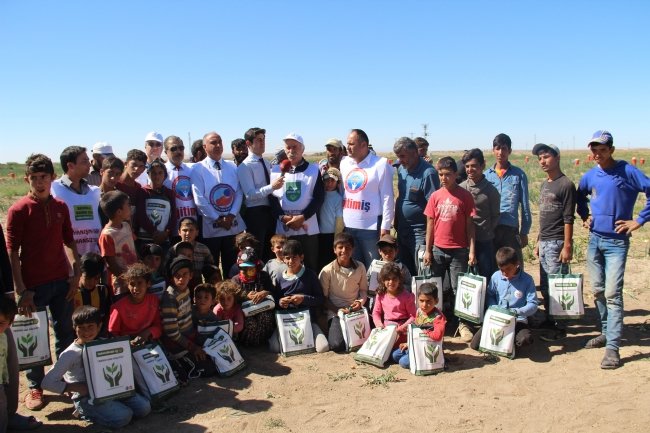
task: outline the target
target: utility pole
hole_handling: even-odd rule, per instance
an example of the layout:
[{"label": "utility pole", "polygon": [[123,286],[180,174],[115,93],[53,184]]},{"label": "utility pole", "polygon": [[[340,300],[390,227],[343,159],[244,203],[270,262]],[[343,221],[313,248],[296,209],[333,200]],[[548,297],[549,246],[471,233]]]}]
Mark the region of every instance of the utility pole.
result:
[{"label": "utility pole", "polygon": [[423,138],[427,139],[428,135],[429,137],[428,128],[428,124],[426,123],[421,125],[423,126]]}]

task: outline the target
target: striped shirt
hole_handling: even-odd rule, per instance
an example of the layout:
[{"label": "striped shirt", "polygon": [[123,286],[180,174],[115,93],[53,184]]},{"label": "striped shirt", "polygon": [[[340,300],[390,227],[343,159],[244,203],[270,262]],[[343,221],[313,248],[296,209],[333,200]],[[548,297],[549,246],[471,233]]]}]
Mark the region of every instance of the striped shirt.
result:
[{"label": "striped shirt", "polygon": [[190,295],[190,290],[179,292],[174,286],[169,286],[162,296],[160,301],[161,315],[164,335],[172,341],[189,350],[193,344],[190,338],[194,332],[192,317],[192,307]]}]

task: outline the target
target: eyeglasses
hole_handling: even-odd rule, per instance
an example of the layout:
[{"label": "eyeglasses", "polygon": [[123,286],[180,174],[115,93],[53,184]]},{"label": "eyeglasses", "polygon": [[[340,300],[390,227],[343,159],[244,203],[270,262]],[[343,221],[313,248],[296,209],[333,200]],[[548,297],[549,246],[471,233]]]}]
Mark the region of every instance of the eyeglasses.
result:
[{"label": "eyeglasses", "polygon": [[173,146],[168,149],[168,150],[172,152],[180,151],[184,151],[184,146]]},{"label": "eyeglasses", "polygon": [[161,147],[162,145],[162,143],[157,141],[148,141],[145,143],[151,147]]}]

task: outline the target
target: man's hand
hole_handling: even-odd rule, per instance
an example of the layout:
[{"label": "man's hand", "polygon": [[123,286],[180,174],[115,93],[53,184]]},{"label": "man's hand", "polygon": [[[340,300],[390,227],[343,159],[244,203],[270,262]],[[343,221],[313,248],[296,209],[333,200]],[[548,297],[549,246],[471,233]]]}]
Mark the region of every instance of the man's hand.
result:
[{"label": "man's hand", "polygon": [[274,180],[271,184],[273,190],[277,190],[283,187],[284,183],[284,177],[278,177],[278,178]]},{"label": "man's hand", "polygon": [[25,316],[30,317],[33,312],[36,312],[36,307],[34,301],[34,297],[35,293],[30,290],[24,290],[20,295],[16,293],[16,298],[19,299],[17,305],[18,309],[18,313]]},{"label": "man's hand", "polygon": [[617,220],[615,223],[615,231],[620,234],[625,233],[630,235],[632,231],[636,230],[642,226],[634,220]]},{"label": "man's hand", "polygon": [[561,250],[559,258],[562,263],[570,263],[572,259],[572,247],[571,245],[567,245],[565,244]]},{"label": "man's hand", "polygon": [[305,222],[305,218],[304,215],[295,215],[285,224],[290,228],[294,230],[300,230]]},{"label": "man's hand", "polygon": [[427,250],[424,254],[423,257],[423,265],[429,267],[427,266],[431,266],[431,259],[432,254],[431,252]]},{"label": "man's hand", "polygon": [[528,244],[528,235],[520,234],[520,240],[521,248],[525,248]]},{"label": "man's hand", "polygon": [[592,221],[592,217],[591,215],[586,218],[588,219],[583,220],[582,226],[584,227],[582,228],[590,229]]}]

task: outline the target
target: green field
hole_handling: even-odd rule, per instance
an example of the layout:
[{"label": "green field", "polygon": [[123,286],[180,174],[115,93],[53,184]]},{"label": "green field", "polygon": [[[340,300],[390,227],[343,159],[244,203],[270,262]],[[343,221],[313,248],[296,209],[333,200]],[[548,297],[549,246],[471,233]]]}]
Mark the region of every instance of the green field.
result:
[{"label": "green field", "polygon": [[[537,204],[541,183],[545,178],[545,174],[539,167],[535,157],[524,151],[515,151],[511,156],[512,163],[522,168],[528,176],[531,207],[533,215],[533,224],[530,236],[531,243],[525,251],[525,258],[527,262],[534,261],[532,240],[534,240],[538,231],[538,208]],[[9,206],[19,197],[25,194],[27,190],[27,185],[23,180],[24,168],[21,163],[0,164],[0,219],[4,221]],[[581,176],[593,166],[593,162],[588,161],[588,151],[585,147],[584,151],[562,151],[562,168],[565,174],[577,184]],[[650,241],[650,231],[644,227],[633,233],[629,256],[638,258],[648,256]],[[650,175],[650,151],[646,149],[635,149],[631,150],[616,150],[614,155],[616,159],[623,159],[629,161],[635,156],[638,160],[637,166],[647,174]],[[587,230],[582,228],[577,224],[574,233],[574,261],[580,262],[584,261],[588,234]],[[452,156],[459,162],[462,152],[435,152],[431,154],[434,160],[447,155]],[[646,197],[640,193],[635,206],[635,217],[645,205]],[[324,157],[323,153],[307,155],[310,161],[318,161]],[[488,166],[494,163],[491,152],[484,150]],[[383,153],[389,159],[395,158],[393,154]],[[59,165],[55,164],[56,173],[61,173]],[[641,158],[647,159],[644,165],[640,163]],[[575,166],[574,159],[579,159],[580,163]],[[528,156],[528,162],[524,159]]]}]

